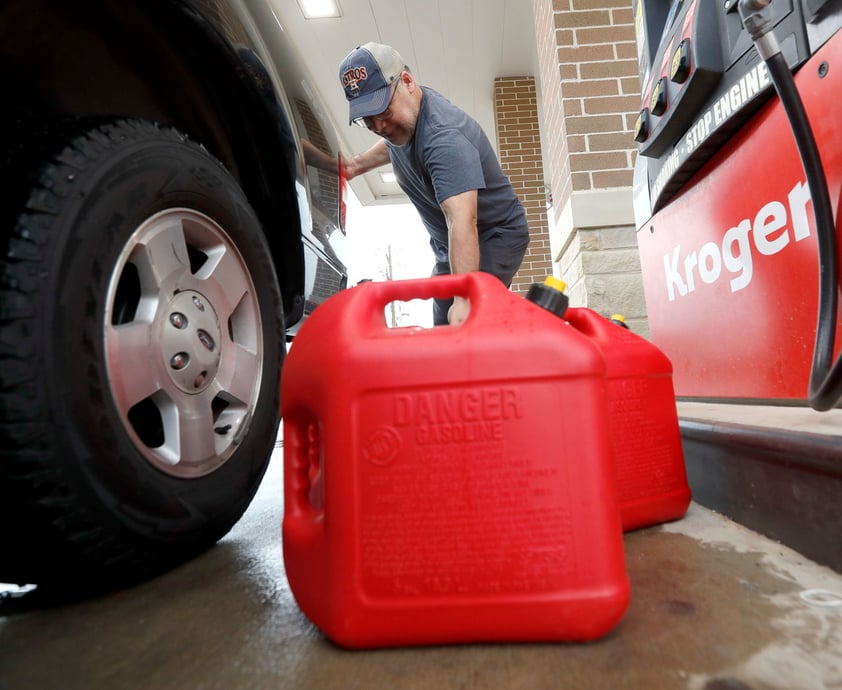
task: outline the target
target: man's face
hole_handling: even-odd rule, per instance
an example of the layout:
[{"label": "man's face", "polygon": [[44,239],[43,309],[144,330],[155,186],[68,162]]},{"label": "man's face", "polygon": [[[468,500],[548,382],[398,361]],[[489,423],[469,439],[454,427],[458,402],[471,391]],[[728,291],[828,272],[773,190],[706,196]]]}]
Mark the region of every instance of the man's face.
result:
[{"label": "man's face", "polygon": [[391,99],[387,107],[383,113],[365,119],[365,126],[394,145],[402,146],[410,142],[414,134],[419,110],[420,94],[419,88],[408,72],[404,71],[395,83]]}]

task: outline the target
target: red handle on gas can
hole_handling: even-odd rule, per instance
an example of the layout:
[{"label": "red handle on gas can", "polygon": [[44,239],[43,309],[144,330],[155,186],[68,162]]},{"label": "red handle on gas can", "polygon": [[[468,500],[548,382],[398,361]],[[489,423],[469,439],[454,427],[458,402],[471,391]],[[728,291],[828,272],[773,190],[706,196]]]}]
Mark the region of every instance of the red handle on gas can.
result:
[{"label": "red handle on gas can", "polygon": [[[419,279],[365,283],[352,289],[359,291],[357,297],[348,304],[363,327],[361,335],[377,336],[386,335],[383,331],[385,324],[382,311],[393,301],[403,301],[437,299],[447,299],[458,296],[469,299],[470,305],[470,314],[462,326],[472,325],[479,319],[485,319],[490,294],[488,280],[498,280],[488,274],[479,272],[463,274],[445,275]],[[428,332],[438,337],[444,337],[441,331],[434,329]]]}]

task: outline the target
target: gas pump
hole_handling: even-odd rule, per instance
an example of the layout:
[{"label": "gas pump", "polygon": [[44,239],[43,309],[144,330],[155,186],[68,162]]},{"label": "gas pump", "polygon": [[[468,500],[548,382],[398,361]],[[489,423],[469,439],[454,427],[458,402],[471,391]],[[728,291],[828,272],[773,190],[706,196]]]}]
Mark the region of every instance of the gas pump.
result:
[{"label": "gas pump", "polygon": [[838,212],[842,182],[842,134],[838,128],[842,79],[842,0],[633,0],[642,99],[634,134],[639,149],[634,172],[634,207],[651,338],[671,359],[679,399],[809,406],[820,411],[836,406],[842,393],[842,365],[839,360],[842,325],[838,300]]}]

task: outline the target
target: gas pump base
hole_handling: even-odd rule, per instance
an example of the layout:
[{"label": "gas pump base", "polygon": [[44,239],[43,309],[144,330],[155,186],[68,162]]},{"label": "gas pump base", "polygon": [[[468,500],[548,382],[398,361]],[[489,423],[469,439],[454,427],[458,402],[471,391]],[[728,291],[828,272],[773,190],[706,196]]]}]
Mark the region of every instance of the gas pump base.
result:
[{"label": "gas pump base", "polygon": [[695,501],[790,547],[816,562],[842,573],[842,549],[839,542],[842,531],[842,513],[838,510],[842,497],[842,408],[820,413],[808,409],[765,405],[745,405],[678,402],[678,408],[688,479]]}]

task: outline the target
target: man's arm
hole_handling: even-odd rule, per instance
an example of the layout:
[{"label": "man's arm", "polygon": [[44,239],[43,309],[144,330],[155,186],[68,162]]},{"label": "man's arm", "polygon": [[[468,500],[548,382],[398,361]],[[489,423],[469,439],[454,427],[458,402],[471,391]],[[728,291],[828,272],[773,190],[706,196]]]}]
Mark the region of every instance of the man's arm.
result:
[{"label": "man's arm", "polygon": [[308,140],[302,138],[301,143],[305,165],[314,167],[318,169],[338,174],[338,167],[336,157],[323,151],[317,147]]},{"label": "man's arm", "polygon": [[[480,262],[480,255],[477,224],[477,190],[472,190],[447,198],[441,205],[448,227],[448,240],[450,269],[453,274],[466,273],[479,270]],[[467,299],[457,296],[448,314],[449,323],[456,326],[467,318],[469,311],[469,304]]]},{"label": "man's arm", "polygon": [[384,140],[380,140],[368,150],[349,159],[343,154],[342,159],[346,177],[348,180],[389,163],[390,159],[388,150]]}]

